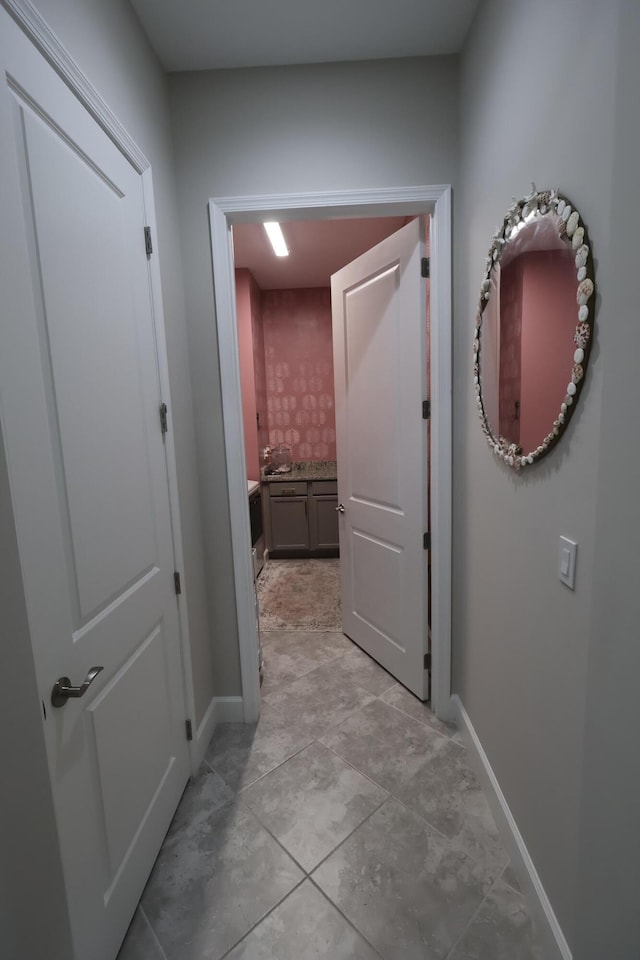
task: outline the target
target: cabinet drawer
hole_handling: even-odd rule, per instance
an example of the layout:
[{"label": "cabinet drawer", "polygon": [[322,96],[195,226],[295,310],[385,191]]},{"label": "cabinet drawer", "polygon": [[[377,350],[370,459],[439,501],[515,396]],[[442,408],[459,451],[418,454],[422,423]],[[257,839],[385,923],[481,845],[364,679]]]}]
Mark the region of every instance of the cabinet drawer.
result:
[{"label": "cabinet drawer", "polygon": [[284,497],[307,496],[307,484],[305,480],[301,482],[275,482],[269,483],[269,492],[271,497]]},{"label": "cabinet drawer", "polygon": [[321,481],[314,481],[310,483],[312,495],[337,495],[337,480],[323,480]]}]

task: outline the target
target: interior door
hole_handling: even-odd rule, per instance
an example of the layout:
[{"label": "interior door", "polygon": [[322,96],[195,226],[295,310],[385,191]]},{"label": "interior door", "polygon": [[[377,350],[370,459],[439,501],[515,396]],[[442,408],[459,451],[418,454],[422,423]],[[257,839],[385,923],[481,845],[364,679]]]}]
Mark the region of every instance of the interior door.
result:
[{"label": "interior door", "polygon": [[428,697],[428,671],[424,668],[428,641],[427,613],[428,573],[424,536],[427,529],[427,424],[422,418],[422,403],[426,396],[426,286],[421,274],[421,259],[424,247],[424,225],[419,217],[332,276],[333,337],[335,380],[343,631],[421,699]]},{"label": "interior door", "polygon": [[[0,286],[3,296],[0,336],[0,410],[41,703],[34,703],[44,725],[76,960],[114,960],[189,774],[178,606],[175,591],[166,458],[159,418],[160,395],[156,342],[144,232],[144,207],[141,177],[2,10],[0,13],[0,137],[1,147]],[[94,666],[103,668],[82,696],[52,703],[53,683],[62,676],[78,687]]]}]

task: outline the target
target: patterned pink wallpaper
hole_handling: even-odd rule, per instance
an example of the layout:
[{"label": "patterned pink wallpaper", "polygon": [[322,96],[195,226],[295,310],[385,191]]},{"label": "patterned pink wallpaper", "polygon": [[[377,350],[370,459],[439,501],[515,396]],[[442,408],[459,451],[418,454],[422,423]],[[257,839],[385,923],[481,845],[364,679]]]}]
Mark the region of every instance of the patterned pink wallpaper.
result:
[{"label": "patterned pink wallpaper", "polygon": [[331,303],[330,288],[262,291],[262,315],[266,364],[269,441],[272,446],[285,442],[292,447],[292,460],[336,460]]}]

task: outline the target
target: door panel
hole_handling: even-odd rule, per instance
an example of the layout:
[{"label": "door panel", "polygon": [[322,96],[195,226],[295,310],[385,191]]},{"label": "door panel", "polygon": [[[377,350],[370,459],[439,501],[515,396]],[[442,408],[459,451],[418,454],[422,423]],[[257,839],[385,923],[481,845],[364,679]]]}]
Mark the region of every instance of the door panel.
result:
[{"label": "door panel", "polygon": [[390,387],[390,372],[397,370],[399,350],[397,340],[403,328],[397,313],[399,305],[395,296],[400,282],[399,264],[394,264],[375,275],[367,276],[344,292],[344,309],[346,318],[344,363],[345,389],[348,399],[346,426],[349,430],[351,497],[387,508],[399,509],[400,491],[399,474],[401,465],[394,456],[396,439],[401,426],[398,405],[399,399]]},{"label": "door panel", "polygon": [[[152,804],[154,797],[174,763],[174,757],[168,756],[164,745],[170,741],[171,734],[166,705],[169,700],[171,680],[165,655],[166,642],[162,625],[158,625],[94,700],[87,712],[92,723],[104,815],[104,829],[109,855],[111,880],[115,878]],[[140,723],[137,717],[140,701],[145,705],[146,722]]]},{"label": "door panel", "polygon": [[[61,132],[22,110],[39,271],[46,302],[43,314],[44,376],[50,379],[57,422],[51,435],[60,456],[59,498],[68,510],[68,535],[73,559],[72,581],[78,604],[76,630],[156,564],[157,551],[152,500],[147,496],[151,483],[141,383],[140,352],[136,336],[135,287],[129,256],[131,236],[138,236],[141,209],[127,202],[123,193],[61,137]],[[101,231],[92,243],[86,241],[96,227]],[[59,278],[72,278],[72,282],[60,283]]]},{"label": "door panel", "polygon": [[[189,771],[178,608],[173,583],[173,548],[165,452],[158,414],[161,403],[149,271],[144,242],[144,207],[142,179],[10,19],[0,9],[0,142],[4,151],[0,171],[0,249],[12,252],[0,260],[3,318],[0,327],[0,407],[32,644],[42,703],[33,705],[42,715],[74,946],[74,960],[114,960],[185,784]],[[66,675],[77,686],[96,665],[104,668],[83,697],[54,708],[49,697],[55,680]]]},{"label": "door panel", "polygon": [[419,264],[424,244],[422,220],[417,219],[332,276],[332,289],[339,501],[346,507],[340,518],[343,630],[420,698],[427,697],[428,676],[423,664],[427,646],[427,565],[422,536],[427,529],[427,461],[426,424],[422,417],[422,402],[426,396],[426,291]]},{"label": "door panel", "polygon": [[[390,644],[404,652],[398,629],[402,616],[401,598],[402,592],[402,548],[394,544],[381,541],[362,531],[352,529],[351,563],[352,595],[352,615],[373,631],[370,641],[378,655],[383,655],[386,644]],[[376,590],[371,589],[372,580],[376,582]]]}]

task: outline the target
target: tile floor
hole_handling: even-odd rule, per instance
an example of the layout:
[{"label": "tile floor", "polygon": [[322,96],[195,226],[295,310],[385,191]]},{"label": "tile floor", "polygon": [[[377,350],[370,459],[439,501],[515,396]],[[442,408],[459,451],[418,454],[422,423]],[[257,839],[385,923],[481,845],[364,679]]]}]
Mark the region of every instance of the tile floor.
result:
[{"label": "tile floor", "polygon": [[543,960],[523,898],[512,875],[486,801],[455,729],[439,722],[428,709],[342,634],[286,632],[263,635],[266,665],[262,716],[257,726],[219,725],[199,774],[188,786],[117,960],[316,960]]}]

